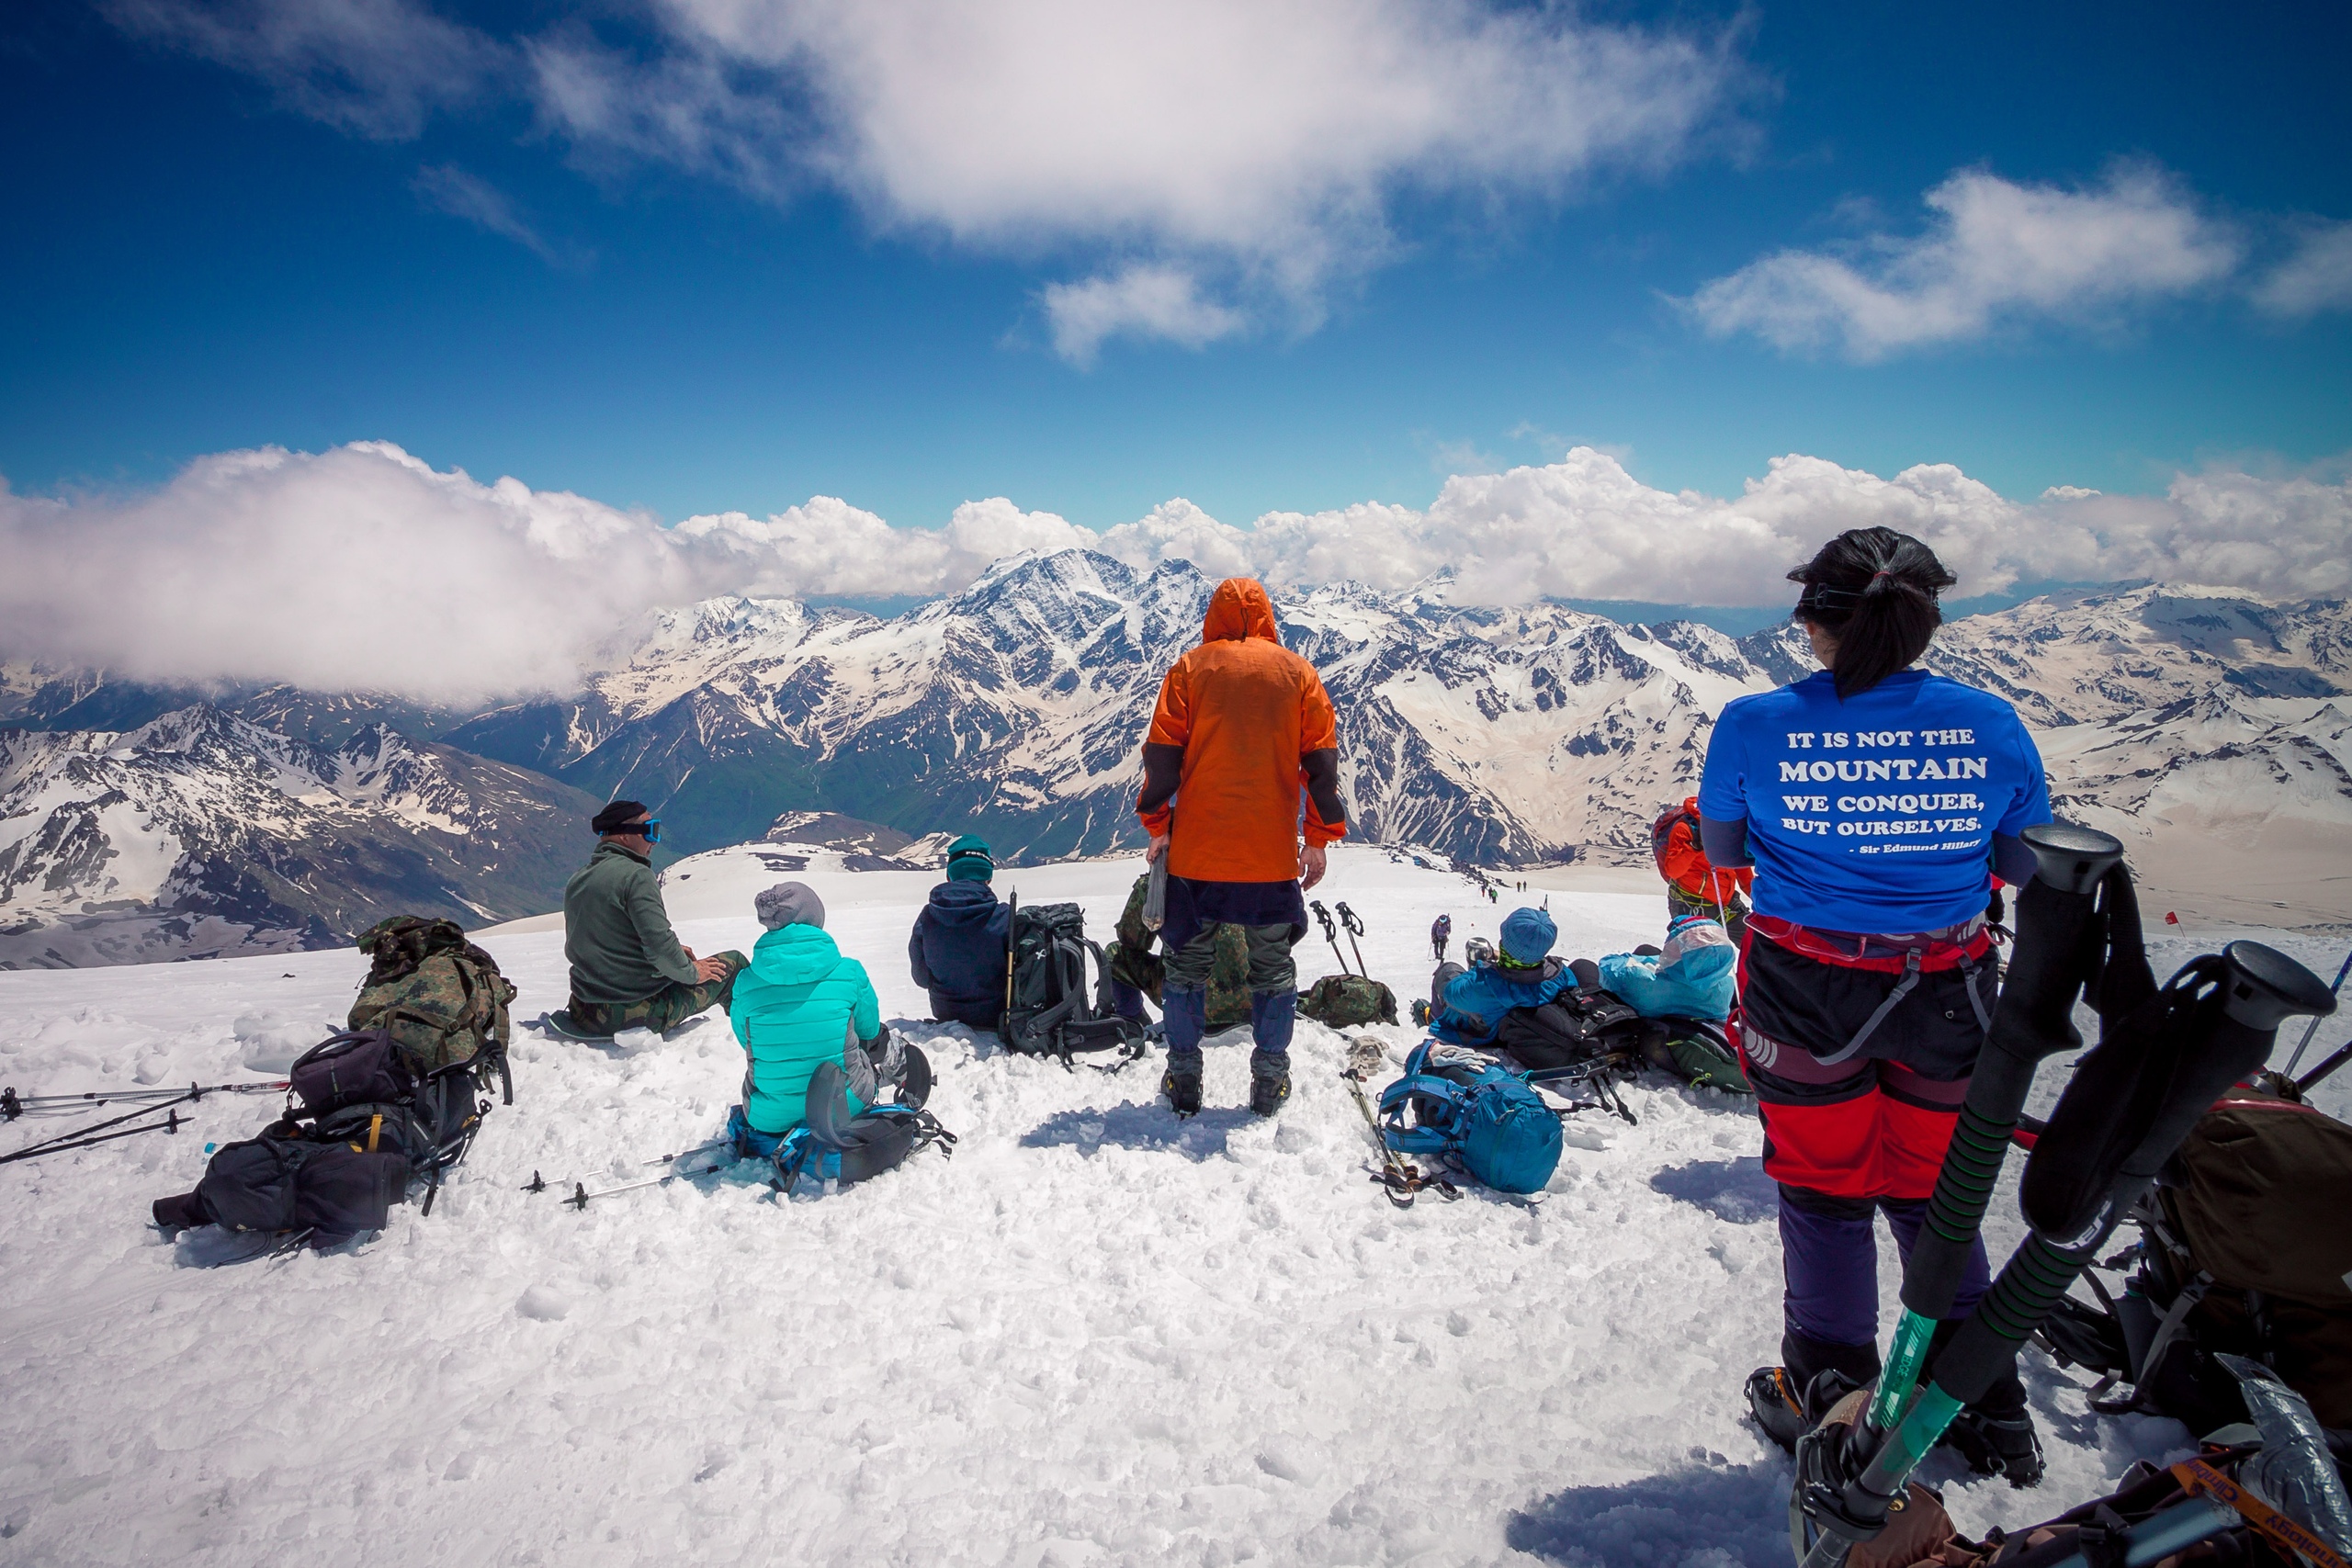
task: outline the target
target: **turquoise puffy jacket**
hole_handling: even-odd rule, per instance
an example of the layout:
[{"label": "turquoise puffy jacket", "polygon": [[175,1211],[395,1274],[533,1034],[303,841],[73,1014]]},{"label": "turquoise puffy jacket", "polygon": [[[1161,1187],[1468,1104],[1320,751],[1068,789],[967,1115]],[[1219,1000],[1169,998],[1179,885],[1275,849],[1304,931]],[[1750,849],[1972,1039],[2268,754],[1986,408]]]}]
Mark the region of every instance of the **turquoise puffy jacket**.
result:
[{"label": "turquoise puffy jacket", "polygon": [[[817,926],[794,924],[765,932],[753,947],[750,966],[736,978],[729,1010],[735,1033],[747,1051],[745,1101],[747,1118],[754,1130],[774,1135],[787,1132],[805,1119],[806,1092],[811,1074],[821,1062],[846,1066],[845,1050],[880,1035],[878,998],[861,963],[842,955],[831,936]],[[866,1108],[854,1093],[848,1109],[854,1115]]]},{"label": "turquoise puffy jacket", "polygon": [[1602,986],[1645,1017],[1679,1017],[1720,1021],[1726,1019],[1736,1000],[1737,952],[1718,922],[1694,914],[1679,918],[1671,925],[1666,952],[1656,955],[1623,953],[1606,956],[1597,962]]}]

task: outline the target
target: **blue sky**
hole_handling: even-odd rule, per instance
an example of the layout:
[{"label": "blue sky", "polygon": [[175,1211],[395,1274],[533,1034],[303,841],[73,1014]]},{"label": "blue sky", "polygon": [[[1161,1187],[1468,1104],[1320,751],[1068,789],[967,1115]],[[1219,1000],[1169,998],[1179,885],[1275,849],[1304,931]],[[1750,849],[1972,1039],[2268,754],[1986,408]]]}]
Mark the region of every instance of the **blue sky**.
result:
[{"label": "blue sky", "polygon": [[[939,525],[961,501],[995,495],[1103,529],[1181,494],[1228,523],[1373,499],[1426,506],[1447,474],[1556,460],[1572,442],[1612,451],[1647,485],[1733,495],[1774,456],[1802,452],[1880,474],[1945,461],[2014,498],[2060,484],[2158,492],[2182,469],[2296,470],[2352,450],[2352,272],[2324,249],[2352,211],[2352,96],[2341,91],[2352,19],[2342,6],[2103,8],[1833,5],[1516,11],[1532,39],[1629,28],[1679,118],[1622,125],[1614,152],[1556,142],[1510,157],[1487,149],[1527,117],[1477,117],[1332,176],[1316,122],[1270,130],[1268,161],[1297,163],[1313,221],[1265,239],[1279,197],[1190,190],[1184,146],[1115,158],[1098,187],[1051,189],[1066,164],[979,117],[948,136],[991,169],[952,188],[842,152],[844,123],[923,149],[956,106],[861,105],[860,92],[918,93],[932,77],[891,73],[894,37],[825,35],[832,66],[776,68],[768,44],[618,0],[582,17],[534,3],[471,9],[384,0],[33,3],[0,19],[0,125],[11,236],[0,262],[0,474],[29,494],[153,486],[208,452],[389,440],[432,465],[680,516],[840,496],[896,524]],[[2025,193],[2045,186],[2154,221],[2178,255],[2127,284],[1945,276],[1925,195],[1971,170]],[[544,70],[548,40],[614,71],[620,93],[660,85],[737,141],[699,150],[601,109],[552,110]],[[1184,280],[1143,329],[1058,352],[1049,290],[1140,276]],[[1814,288],[1741,270],[1790,249],[1895,290],[1898,309],[1951,320],[1860,336]],[[1710,320],[1673,301],[1744,276]],[[1295,89],[1341,101],[1362,84],[1341,73]],[[724,93],[695,100],[687,65],[724,74]],[[1084,40],[1034,70],[1090,71]],[[2273,285],[2301,257],[2300,293]],[[321,14],[371,25],[305,29]]]}]

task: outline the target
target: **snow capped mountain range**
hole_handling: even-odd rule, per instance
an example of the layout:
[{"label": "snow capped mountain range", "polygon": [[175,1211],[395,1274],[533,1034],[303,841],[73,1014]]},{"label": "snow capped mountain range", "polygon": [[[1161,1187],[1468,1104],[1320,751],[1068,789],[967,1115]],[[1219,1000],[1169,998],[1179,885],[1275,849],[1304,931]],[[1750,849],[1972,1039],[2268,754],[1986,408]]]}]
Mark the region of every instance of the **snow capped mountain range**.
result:
[{"label": "snow capped mountain range", "polygon": [[[781,600],[720,598],[664,614],[631,659],[572,698],[511,705],[469,718],[414,710],[440,744],[411,743],[381,723],[393,700],[268,688],[167,716],[130,732],[0,733],[0,922],[90,920],[128,906],[243,924],[247,941],[307,945],[401,907],[481,919],[552,906],[594,800],[630,795],[654,805],[676,852],[846,832],[855,853],[905,859],[913,836],[978,830],[1007,862],[1105,853],[1140,842],[1132,810],[1140,745],[1164,668],[1197,639],[1212,581],[1182,560],[1143,572],[1101,554],[1069,550],[1003,559],[967,590],[891,619]],[[1357,839],[1428,846],[1469,864],[1646,861],[1649,822],[1693,788],[1713,716],[1731,699],[1815,668],[1792,626],[1737,639],[1690,622],[1633,626],[1549,603],[1505,609],[1454,604],[1443,574],[1400,593],[1343,583],[1275,599],[1284,641],[1317,664],[1340,715],[1343,785]],[[2278,604],[2236,592],[2144,586],[2044,599],[1947,626],[1926,662],[2009,697],[2041,735],[2062,814],[2120,832],[2171,905],[2278,924],[2352,917],[2351,705],[2352,613],[2341,600]],[[0,703],[33,718],[153,705],[156,689],[18,666],[0,672]],[[114,936],[97,946],[0,934],[71,963],[137,955],[162,938]]]},{"label": "snow capped mountain range", "polygon": [[74,965],[329,946],[391,912],[447,916],[471,925],[546,908],[576,861],[580,817],[596,803],[548,778],[370,726],[332,749],[198,704],[124,732],[0,730],[0,967]]}]

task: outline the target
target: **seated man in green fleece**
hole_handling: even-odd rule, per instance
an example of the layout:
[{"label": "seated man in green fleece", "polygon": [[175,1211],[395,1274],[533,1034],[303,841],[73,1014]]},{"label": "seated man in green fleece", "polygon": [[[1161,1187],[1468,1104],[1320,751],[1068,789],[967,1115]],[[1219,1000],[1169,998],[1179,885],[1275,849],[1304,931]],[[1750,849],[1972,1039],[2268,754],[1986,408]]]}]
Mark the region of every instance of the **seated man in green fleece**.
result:
[{"label": "seated man in green fleece", "polygon": [[571,980],[570,1017],[578,1033],[605,1037],[638,1026],[663,1032],[716,1004],[729,1002],[736,976],[749,960],[733,950],[702,960],[679,943],[671,927],[650,857],[660,826],[641,802],[623,800],[610,803],[591,821],[601,840],[587,864],[571,878],[565,891],[566,951]]}]

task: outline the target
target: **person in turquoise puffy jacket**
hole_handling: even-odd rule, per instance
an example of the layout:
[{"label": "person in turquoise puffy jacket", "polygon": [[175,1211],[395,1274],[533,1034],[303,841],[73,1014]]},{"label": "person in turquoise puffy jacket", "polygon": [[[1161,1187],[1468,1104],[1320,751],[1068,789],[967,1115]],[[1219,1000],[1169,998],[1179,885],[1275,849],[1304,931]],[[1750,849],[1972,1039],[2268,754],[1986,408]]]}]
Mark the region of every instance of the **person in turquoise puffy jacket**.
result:
[{"label": "person in turquoise puffy jacket", "polygon": [[881,1086],[903,1076],[902,1047],[881,1022],[877,996],[862,964],[843,955],[823,927],[825,909],[815,892],[803,884],[788,881],[760,893],[754,906],[765,931],[753,948],[750,964],[738,977],[729,1011],[734,1031],[748,1055],[741,1114],[752,1132],[771,1142],[804,1122],[806,1095],[811,1075],[825,1062],[841,1066],[849,1082],[849,1115],[859,1114],[876,1100]]},{"label": "person in turquoise puffy jacket", "polygon": [[1597,961],[1602,987],[1645,1017],[1702,1019],[1719,1022],[1728,1018],[1735,1000],[1737,954],[1723,925],[1708,915],[1690,914],[1673,919],[1662,951],[1611,954]]}]

